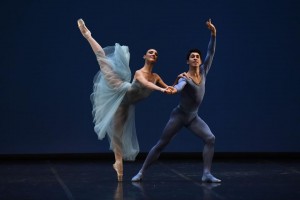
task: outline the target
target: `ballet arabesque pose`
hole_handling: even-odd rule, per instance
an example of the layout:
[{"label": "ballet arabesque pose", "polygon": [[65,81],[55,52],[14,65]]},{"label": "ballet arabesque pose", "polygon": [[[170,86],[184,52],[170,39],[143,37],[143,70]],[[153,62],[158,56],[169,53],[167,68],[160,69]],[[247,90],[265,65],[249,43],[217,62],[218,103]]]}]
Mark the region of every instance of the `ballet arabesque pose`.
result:
[{"label": "ballet arabesque pose", "polygon": [[215,51],[216,41],[216,29],[209,19],[206,23],[208,28],[211,32],[211,36],[206,57],[202,63],[201,52],[197,49],[191,49],[188,53],[186,59],[189,66],[188,72],[182,73],[176,81],[176,85],[174,87],[176,92],[180,93],[179,105],[173,109],[169,120],[164,129],[161,137],[157,144],[152,148],[138,173],[132,179],[132,181],[141,181],[145,172],[159,157],[161,153],[174,136],[178,133],[181,128],[185,127],[198,136],[204,141],[203,158],[203,169],[202,182],[210,182],[217,183],[222,181],[213,176],[211,173],[211,164],[213,159],[215,138],[207,124],[198,116],[198,110],[204,97],[206,77],[212,63]]},{"label": "ballet arabesque pose", "polygon": [[78,19],[77,23],[82,35],[86,38],[95,54],[100,68],[99,72],[95,75],[94,82],[93,92],[91,96],[91,100],[93,105],[94,129],[97,134],[99,139],[103,139],[107,133],[110,145],[110,149],[114,151],[115,161],[112,167],[116,170],[118,181],[122,181],[123,175],[123,160],[134,160],[139,151],[139,147],[135,127],[134,104],[143,99],[149,96],[152,91],[156,90],[164,93],[171,94],[174,88],[165,84],[158,74],[152,73],[152,69],[157,60],[158,54],[155,49],[149,49],[143,57],[145,61],[144,66],[135,72],[132,82],[131,82],[131,72],[129,66],[129,62],[130,54],[127,46],[122,46],[117,43],[113,46],[102,48],[94,38],[82,19]]}]

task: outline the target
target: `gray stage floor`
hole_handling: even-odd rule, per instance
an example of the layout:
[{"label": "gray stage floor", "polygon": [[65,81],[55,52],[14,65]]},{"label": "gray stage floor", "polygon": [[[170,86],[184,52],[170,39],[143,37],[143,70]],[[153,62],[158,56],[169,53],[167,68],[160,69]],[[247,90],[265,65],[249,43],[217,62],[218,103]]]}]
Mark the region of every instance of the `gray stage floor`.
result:
[{"label": "gray stage floor", "polygon": [[124,163],[124,181],[120,183],[117,182],[115,173],[112,167],[113,159],[90,158],[88,159],[57,159],[41,158],[37,159],[5,159],[0,161],[0,200],[8,199],[21,200],[25,199],[32,200],[62,199],[71,200],[94,200],[126,199],[130,200],[143,199],[177,199],[188,200],[192,199],[215,200],[223,199],[232,200],[254,200],[258,199],[265,200],[300,200],[300,163],[299,159],[227,159],[215,159],[213,163],[213,174],[222,180],[222,184],[206,184],[201,182],[202,161],[199,159],[161,159],[151,166],[141,183],[131,183],[131,177],[136,174],[142,164],[142,160]]}]

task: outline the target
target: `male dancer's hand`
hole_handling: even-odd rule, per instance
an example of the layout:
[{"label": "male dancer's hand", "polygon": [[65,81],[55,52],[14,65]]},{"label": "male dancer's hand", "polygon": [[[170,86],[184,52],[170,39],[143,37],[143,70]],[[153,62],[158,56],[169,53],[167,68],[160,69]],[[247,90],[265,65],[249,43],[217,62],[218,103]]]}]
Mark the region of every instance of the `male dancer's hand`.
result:
[{"label": "male dancer's hand", "polygon": [[174,87],[170,86],[168,86],[165,91],[167,94],[175,94],[177,91]]},{"label": "male dancer's hand", "polygon": [[211,32],[212,35],[216,36],[216,30],[215,26],[211,23],[211,19],[209,19],[206,23],[206,24],[208,28]]}]

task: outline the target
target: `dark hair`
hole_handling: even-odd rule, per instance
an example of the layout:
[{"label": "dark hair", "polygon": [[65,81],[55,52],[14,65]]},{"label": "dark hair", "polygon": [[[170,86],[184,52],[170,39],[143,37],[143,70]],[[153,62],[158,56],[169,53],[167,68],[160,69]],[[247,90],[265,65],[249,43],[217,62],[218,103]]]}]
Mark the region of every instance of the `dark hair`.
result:
[{"label": "dark hair", "polygon": [[198,49],[190,49],[187,54],[186,56],[186,60],[189,60],[190,54],[195,52],[199,54],[200,56],[201,61],[202,59],[202,55],[200,50]]}]

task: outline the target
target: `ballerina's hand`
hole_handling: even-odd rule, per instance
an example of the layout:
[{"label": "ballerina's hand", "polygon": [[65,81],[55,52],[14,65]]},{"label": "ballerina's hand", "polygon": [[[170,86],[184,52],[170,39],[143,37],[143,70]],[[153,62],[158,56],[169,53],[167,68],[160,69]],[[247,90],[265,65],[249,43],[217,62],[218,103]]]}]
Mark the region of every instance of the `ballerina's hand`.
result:
[{"label": "ballerina's hand", "polygon": [[186,72],[184,72],[180,74],[179,73],[178,78],[189,78]]},{"label": "ballerina's hand", "polygon": [[170,86],[169,85],[166,89],[166,93],[169,94],[175,94],[177,91],[174,87]]}]

